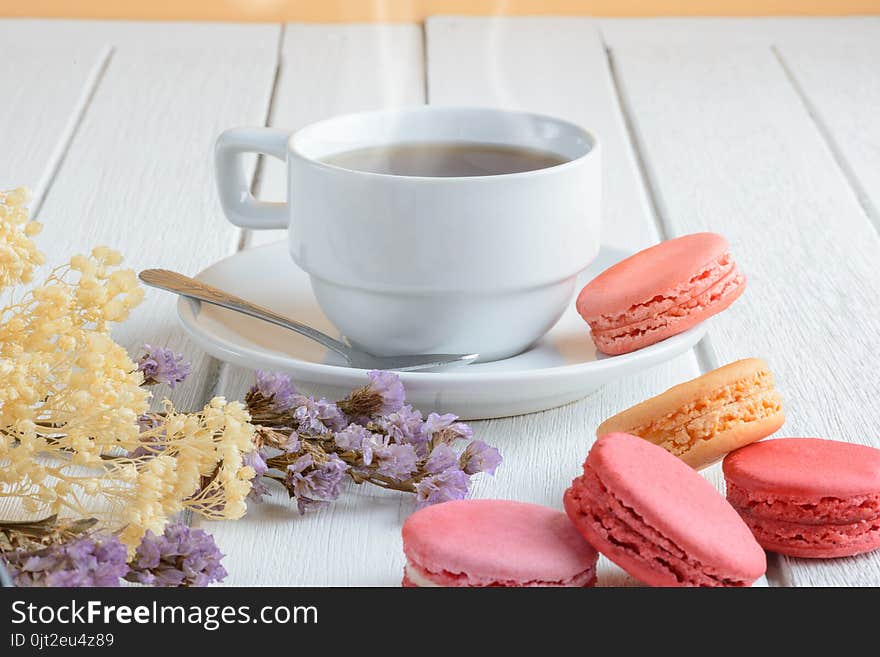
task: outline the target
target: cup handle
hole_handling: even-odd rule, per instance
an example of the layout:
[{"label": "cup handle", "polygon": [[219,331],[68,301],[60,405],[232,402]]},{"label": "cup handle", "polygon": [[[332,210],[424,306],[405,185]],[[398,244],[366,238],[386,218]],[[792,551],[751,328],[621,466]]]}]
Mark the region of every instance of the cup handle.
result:
[{"label": "cup handle", "polygon": [[287,143],[291,133],[279,129],[262,127],[264,128],[233,128],[225,131],[217,138],[214,155],[216,180],[222,207],[229,221],[236,226],[251,229],[282,229],[288,226],[288,204],[284,203],[260,201],[253,196],[239,156],[246,153],[258,153],[273,156],[286,163],[287,159]]}]

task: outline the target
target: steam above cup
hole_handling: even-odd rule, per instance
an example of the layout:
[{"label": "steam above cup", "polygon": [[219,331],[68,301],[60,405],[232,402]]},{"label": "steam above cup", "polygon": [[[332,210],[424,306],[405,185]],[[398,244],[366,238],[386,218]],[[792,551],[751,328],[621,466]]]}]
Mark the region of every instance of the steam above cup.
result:
[{"label": "steam above cup", "polygon": [[[502,359],[527,349],[555,324],[573,297],[576,276],[593,261],[599,246],[601,177],[599,144],[594,136],[577,125],[555,118],[511,110],[426,107],[361,113],[320,121],[293,133],[270,128],[233,128],[219,135],[215,151],[217,183],[224,212],[233,224],[248,229],[288,228],[289,254],[308,275],[317,299],[325,314],[353,345],[377,355],[436,353],[479,353],[482,361]],[[437,177],[369,172],[327,163],[345,152],[397,144],[421,144],[481,144],[538,151],[559,156],[561,164],[517,173]],[[268,203],[253,198],[239,155],[253,152],[271,155],[288,163],[288,202]]]}]

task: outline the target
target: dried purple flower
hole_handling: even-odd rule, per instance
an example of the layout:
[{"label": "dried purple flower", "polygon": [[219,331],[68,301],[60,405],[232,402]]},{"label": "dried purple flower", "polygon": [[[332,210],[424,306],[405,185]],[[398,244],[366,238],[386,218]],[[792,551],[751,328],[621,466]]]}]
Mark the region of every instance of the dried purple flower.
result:
[{"label": "dried purple flower", "polygon": [[371,432],[363,426],[353,423],[341,431],[337,432],[335,436],[335,441],[338,446],[344,449],[355,450],[360,450],[365,440],[371,436]]},{"label": "dried purple flower", "polygon": [[339,403],[339,408],[347,415],[359,423],[364,424],[371,418],[378,415],[385,415],[399,411],[403,406],[405,398],[405,390],[397,374],[387,371],[375,370],[368,372],[369,384],[352,392],[348,398]]},{"label": "dried purple flower", "polygon": [[[342,481],[348,475],[357,483],[370,483],[384,488],[416,493],[419,506],[465,497],[468,491],[470,475],[480,472],[494,472],[501,460],[497,451],[480,441],[473,443],[461,455],[455,445],[460,441],[471,441],[474,432],[454,414],[431,413],[424,420],[421,412],[404,403],[405,393],[399,377],[392,372],[370,371],[368,384],[354,391],[345,399],[337,403],[293,393],[294,389],[285,376],[282,387],[291,391],[288,409],[281,411],[271,409],[262,394],[274,394],[270,388],[279,380],[264,374],[248,394],[248,407],[260,437],[255,444],[265,451],[258,456],[269,471],[263,471],[259,463],[251,466],[265,479],[280,480],[296,503],[301,514],[311,505],[332,501],[340,494]],[[260,498],[268,491],[258,476],[251,497]]]},{"label": "dried purple flower", "polygon": [[420,458],[427,455],[427,439],[424,433],[422,415],[420,411],[413,408],[409,405],[405,405],[396,412],[376,420],[378,426],[384,430],[390,439],[398,443],[412,444]]},{"label": "dried purple flower", "polygon": [[418,509],[429,505],[466,498],[469,487],[469,475],[456,468],[451,468],[425,478],[415,484],[415,489]]},{"label": "dried purple flower", "polygon": [[495,471],[502,461],[502,457],[497,449],[480,440],[477,440],[470,443],[461,455],[460,461],[462,470],[467,474],[471,475],[483,472],[493,476]]},{"label": "dried purple flower", "polygon": [[448,427],[458,419],[458,416],[450,413],[441,415],[434,412],[431,412],[424,422],[424,432],[430,437],[434,433]]},{"label": "dried purple flower", "polygon": [[248,393],[252,395],[258,393],[268,402],[270,409],[279,412],[288,410],[292,407],[297,396],[297,391],[289,376],[282,373],[275,373],[257,370],[255,378],[255,384]]},{"label": "dried purple flower", "polygon": [[283,451],[287,453],[296,453],[300,451],[301,447],[301,443],[299,437],[299,435],[296,431],[292,431],[288,438],[286,443],[283,447]]},{"label": "dried purple flower", "polygon": [[355,452],[360,452],[364,465],[371,465],[373,458],[373,449],[384,445],[382,437],[374,434],[361,425],[352,423],[347,428],[335,434],[335,442],[338,447]]},{"label": "dried purple flower", "polygon": [[374,448],[378,473],[396,479],[406,480],[417,470],[418,455],[413,445],[409,444],[389,443],[378,448]]},{"label": "dried purple flower", "polygon": [[325,500],[332,500],[337,498],[341,491],[341,482],[343,481],[347,466],[336,454],[330,454],[324,462],[316,463],[312,473],[310,473],[313,498]]},{"label": "dried purple flower", "polygon": [[442,472],[452,467],[457,467],[459,458],[456,452],[447,444],[441,443],[432,450],[426,462],[425,466],[428,473],[435,474]]},{"label": "dried purple flower", "polygon": [[191,373],[191,364],[184,360],[183,354],[175,354],[172,350],[161,347],[155,347],[145,343],[144,348],[144,353],[138,361],[137,370],[143,372],[145,385],[152,385],[164,383],[173,388],[184,380]]},{"label": "dried purple flower", "polygon": [[250,467],[254,470],[255,474],[252,480],[252,486],[247,498],[255,502],[259,503],[269,492],[268,486],[264,483],[261,477],[267,473],[269,469],[266,461],[266,457],[261,450],[256,450],[242,454],[243,465]]},{"label": "dried purple flower", "polygon": [[452,414],[440,415],[436,413],[430,413],[423,426],[423,432],[428,440],[435,444],[444,443],[453,443],[459,440],[470,440],[473,435],[472,429],[466,424],[457,421],[459,416]]},{"label": "dried purple flower", "polygon": [[214,582],[222,581],[228,575],[221,563],[223,555],[218,549],[212,536],[200,529],[195,529],[178,522],[167,526],[162,536],[157,536],[150,531],[146,532],[131,564],[131,570],[125,578],[129,581],[156,586],[171,587],[202,587]]},{"label": "dried purple flower", "polygon": [[301,433],[323,434],[328,432],[341,430],[349,424],[345,416],[335,404],[323,398],[318,400],[298,394],[294,401],[294,408],[292,414],[298,429]]},{"label": "dried purple flower", "polygon": [[156,429],[161,425],[161,416],[155,413],[149,412],[138,416],[137,422],[140,432],[142,433]]},{"label": "dried purple flower", "polygon": [[375,414],[385,415],[399,411],[403,406],[405,399],[405,389],[397,374],[388,371],[374,370],[367,373],[371,383],[367,386],[381,397],[382,404]]},{"label": "dried purple flower", "polygon": [[242,454],[243,465],[252,468],[255,472],[256,476],[262,476],[268,471],[268,467],[266,463],[265,456],[260,450],[253,450],[253,451]]},{"label": "dried purple flower", "polygon": [[268,486],[262,478],[253,478],[251,489],[247,495],[247,499],[259,504],[263,502],[265,497],[270,494],[270,490]]},{"label": "dried purple flower", "polygon": [[325,461],[316,463],[314,457],[310,454],[304,454],[287,468],[286,480],[285,484],[291,497],[295,497],[297,501],[299,512],[304,513],[307,507],[312,504],[331,501],[337,498],[341,491],[341,484],[347,470],[347,465],[335,454],[330,454]]},{"label": "dried purple flower", "polygon": [[[128,452],[128,456],[133,459],[140,458],[146,456],[153,456],[165,450],[165,445],[161,440],[157,440],[156,434],[151,435],[141,436],[139,440],[141,444],[136,448]],[[139,415],[137,422],[141,434],[157,429],[161,424],[161,420],[160,416],[151,412]]]},{"label": "dried purple flower", "polygon": [[116,587],[128,570],[126,549],[115,536],[96,537],[82,537],[33,551],[13,551],[3,555],[7,567],[16,586],[27,587]]}]

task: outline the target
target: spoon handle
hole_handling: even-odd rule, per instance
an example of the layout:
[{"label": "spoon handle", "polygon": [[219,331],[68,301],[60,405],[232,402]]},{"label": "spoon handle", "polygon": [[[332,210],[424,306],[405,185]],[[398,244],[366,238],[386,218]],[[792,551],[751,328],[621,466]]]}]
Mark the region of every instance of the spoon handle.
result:
[{"label": "spoon handle", "polygon": [[173,292],[186,297],[218,306],[278,325],[296,332],[314,341],[343,356],[350,362],[351,358],[350,348],[343,343],[313,328],[281,315],[261,306],[252,303],[185,275],[165,269],[146,269],[139,274],[139,278],[145,283],[153,287]]}]

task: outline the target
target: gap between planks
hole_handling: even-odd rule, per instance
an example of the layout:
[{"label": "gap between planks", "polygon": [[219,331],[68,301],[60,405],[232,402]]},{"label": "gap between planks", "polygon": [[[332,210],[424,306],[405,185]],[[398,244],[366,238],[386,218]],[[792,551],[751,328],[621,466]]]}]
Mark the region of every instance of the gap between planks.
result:
[{"label": "gap between planks", "polygon": [[85,81],[82,91],[74,107],[70,118],[61,133],[56,146],[49,157],[45,171],[33,193],[33,198],[30,210],[32,219],[36,221],[44,201],[48,195],[61,167],[110,64],[114,50],[113,46],[107,45],[102,49],[97,60]]},{"label": "gap between planks", "polygon": [[[283,65],[283,50],[286,32],[286,24],[281,23],[279,30],[274,72],[263,123],[263,127],[268,127],[272,125],[274,120],[274,111],[278,87]],[[250,189],[252,195],[256,196],[261,186],[264,168],[267,156],[260,153],[257,158]],[[242,251],[249,246],[253,230],[241,228],[236,251]]]},{"label": "gap between planks", "polygon": [[[279,83],[282,74],[283,60],[283,51],[287,27],[285,23],[281,23],[278,30],[274,70],[266,105],[263,122],[263,127],[270,127],[274,119],[274,113]],[[226,389],[229,381],[230,363],[218,361],[217,375],[213,380],[213,385],[207,388],[209,392],[206,400],[222,394]],[[267,155],[259,154],[256,161],[250,187],[251,194],[256,196],[261,186]],[[243,251],[249,247],[253,231],[246,228],[240,228],[237,241],[233,249],[233,253]],[[188,518],[186,524],[190,524]]]},{"label": "gap between planks", "polygon": [[[275,52],[274,68],[269,90],[266,100],[262,126],[267,127],[271,125],[279,80],[281,75],[283,52],[286,30],[286,24],[280,22],[276,36],[277,41]],[[206,386],[205,402],[223,393],[226,388],[229,377],[230,363],[210,357],[216,375],[210,378],[211,383]],[[252,194],[256,195],[261,182],[266,156],[259,154],[256,158],[252,175],[250,189]],[[237,238],[231,250],[233,254],[248,248],[252,231],[245,228],[239,228]],[[190,525],[191,513],[185,522]]]},{"label": "gap between planks", "polygon": [[[263,121],[264,128],[270,126],[273,119],[273,113],[282,66],[283,52],[286,30],[286,24],[280,23],[276,37],[277,41],[274,68],[266,103]],[[206,381],[204,403],[219,395],[222,396],[228,385],[231,365],[227,362],[209,356],[208,359],[214,374]],[[250,191],[254,196],[259,189],[267,156],[260,154],[256,158],[251,179]],[[233,244],[232,253],[243,251],[248,247],[252,231],[245,228],[239,228],[237,238]],[[193,526],[193,522],[197,520],[192,510],[186,508],[181,515],[181,521],[188,526]]]},{"label": "gap between planks", "polygon": [[833,135],[829,127],[822,118],[820,113],[808,95],[780,49],[774,44],[769,48],[782,69],[786,79],[803,105],[818,134],[825,144],[870,223],[880,234],[880,213],[874,206],[869,196]]}]

